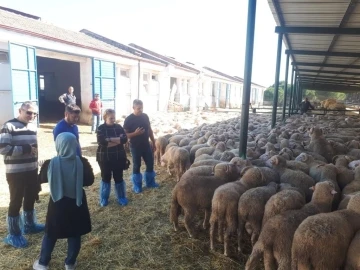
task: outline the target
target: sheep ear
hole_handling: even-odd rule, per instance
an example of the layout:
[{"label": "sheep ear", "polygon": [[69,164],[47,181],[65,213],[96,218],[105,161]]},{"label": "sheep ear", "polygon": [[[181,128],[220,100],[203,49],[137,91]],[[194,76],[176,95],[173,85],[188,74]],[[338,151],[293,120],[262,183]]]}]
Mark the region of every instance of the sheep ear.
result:
[{"label": "sheep ear", "polygon": [[331,194],[334,195],[338,193],[333,189],[332,191],[331,189]]},{"label": "sheep ear", "polygon": [[309,134],[312,134],[314,129],[312,126],[309,131]]},{"label": "sheep ear", "polygon": [[350,156],[345,155],[345,159],[350,162],[353,160],[349,157]]},{"label": "sheep ear", "polygon": [[279,162],[279,158],[278,157],[274,157],[274,161],[275,165],[278,165]]},{"label": "sheep ear", "polygon": [[309,188],[310,190],[315,191],[315,186],[313,186]]},{"label": "sheep ear", "polygon": [[335,164],[337,159],[339,156],[340,155],[337,155],[333,157],[332,162],[333,163]]}]

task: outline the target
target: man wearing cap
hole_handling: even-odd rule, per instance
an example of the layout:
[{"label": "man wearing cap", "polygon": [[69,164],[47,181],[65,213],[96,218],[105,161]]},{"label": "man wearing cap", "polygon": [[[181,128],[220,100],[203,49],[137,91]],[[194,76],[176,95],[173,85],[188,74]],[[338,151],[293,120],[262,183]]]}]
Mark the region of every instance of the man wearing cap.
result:
[{"label": "man wearing cap", "polygon": [[89,107],[92,112],[92,125],[91,134],[94,134],[92,133],[97,132],[97,130],[100,124],[101,114],[102,107],[102,103],[100,99],[100,97],[98,93],[96,93],[94,94],[94,98],[91,102],[89,106]]},{"label": "man wearing cap", "polygon": [[[71,104],[73,105],[67,105],[65,108],[65,118],[58,122],[53,131],[54,139],[55,140],[57,139],[56,138],[60,133],[67,132],[73,133],[76,137],[78,142],[79,143],[79,135],[78,128],[76,124],[79,121],[81,109],[76,105]],[[78,144],[76,151],[78,156],[81,156],[81,151],[80,144]]]}]

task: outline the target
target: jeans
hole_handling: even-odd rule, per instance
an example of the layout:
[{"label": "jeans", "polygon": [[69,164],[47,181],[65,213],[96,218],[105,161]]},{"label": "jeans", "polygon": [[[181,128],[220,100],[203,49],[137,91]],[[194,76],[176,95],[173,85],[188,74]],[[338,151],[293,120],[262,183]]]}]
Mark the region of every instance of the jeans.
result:
[{"label": "jeans", "polygon": [[20,209],[23,203],[23,211],[30,211],[34,210],[34,204],[40,190],[40,184],[37,178],[37,169],[35,170],[26,172],[14,173],[7,173],[6,178],[9,186],[10,196],[10,201],[9,205],[8,214],[11,217],[15,217],[19,215]]},{"label": "jeans", "polygon": [[[43,238],[41,250],[40,255],[39,264],[46,266],[48,266],[49,263],[51,259],[51,255],[58,239],[50,238],[46,233]],[[67,238],[68,244],[67,257],[64,264],[68,265],[74,265],[81,248],[81,236],[76,236],[78,237]]]},{"label": "jeans", "polygon": [[110,183],[112,176],[113,176],[115,183],[121,183],[123,180],[123,164],[126,162],[122,160],[112,160],[108,161],[98,161],[98,162],[101,172],[102,181],[107,182],[105,183]]},{"label": "jeans", "polygon": [[136,174],[140,173],[141,161],[142,157],[146,165],[146,172],[152,172],[154,169],[154,154],[151,147],[149,143],[147,143],[147,144],[139,146],[134,147],[130,146],[130,150],[132,155],[133,167],[133,174]]},{"label": "jeans", "polygon": [[99,113],[99,116],[98,114],[94,114],[93,112],[92,117],[92,127],[91,131],[94,132],[94,131],[96,132],[100,124],[101,117]]}]

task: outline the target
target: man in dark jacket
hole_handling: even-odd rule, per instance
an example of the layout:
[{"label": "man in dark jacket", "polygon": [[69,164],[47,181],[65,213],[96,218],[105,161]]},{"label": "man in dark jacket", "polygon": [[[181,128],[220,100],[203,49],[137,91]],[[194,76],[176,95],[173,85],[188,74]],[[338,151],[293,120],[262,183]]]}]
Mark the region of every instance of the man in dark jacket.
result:
[{"label": "man in dark jacket", "polygon": [[308,108],[314,109],[314,108],[309,101],[308,98],[305,98],[300,104],[300,114],[302,115],[308,111],[310,109]]}]

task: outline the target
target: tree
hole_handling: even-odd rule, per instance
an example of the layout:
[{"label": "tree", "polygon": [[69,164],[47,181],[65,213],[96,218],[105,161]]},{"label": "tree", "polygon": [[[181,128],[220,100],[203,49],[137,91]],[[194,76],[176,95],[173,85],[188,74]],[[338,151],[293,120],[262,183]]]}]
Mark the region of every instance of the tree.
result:
[{"label": "tree", "polygon": [[[275,84],[266,89],[264,93],[264,101],[273,101],[274,96],[274,92]],[[278,102],[279,103],[283,103],[284,97],[284,95],[285,81],[280,81],[279,83]],[[290,92],[291,86],[289,83],[287,89],[288,93],[287,97],[288,101],[290,97]]]}]

